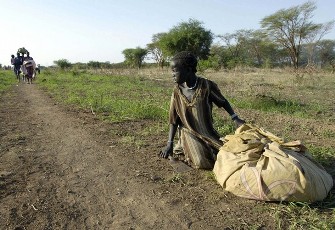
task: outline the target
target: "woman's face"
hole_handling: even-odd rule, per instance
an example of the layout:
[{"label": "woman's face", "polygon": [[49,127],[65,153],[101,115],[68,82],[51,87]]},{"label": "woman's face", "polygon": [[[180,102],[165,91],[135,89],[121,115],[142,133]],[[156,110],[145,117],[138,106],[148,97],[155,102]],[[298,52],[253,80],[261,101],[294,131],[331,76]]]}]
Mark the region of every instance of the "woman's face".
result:
[{"label": "woman's face", "polygon": [[180,84],[184,83],[186,81],[188,76],[190,72],[190,68],[182,65],[178,62],[175,61],[171,61],[170,66],[171,64],[172,76],[175,83]]}]

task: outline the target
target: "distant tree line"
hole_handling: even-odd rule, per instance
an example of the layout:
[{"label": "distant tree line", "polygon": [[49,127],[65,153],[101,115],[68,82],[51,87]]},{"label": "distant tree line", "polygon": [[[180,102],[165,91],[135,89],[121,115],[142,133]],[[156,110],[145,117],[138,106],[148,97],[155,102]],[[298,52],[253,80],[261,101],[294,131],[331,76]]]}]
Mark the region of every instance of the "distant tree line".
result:
[{"label": "distant tree line", "polygon": [[125,63],[111,63],[108,61],[104,62],[94,61],[90,61],[87,63],[80,63],[82,62],[75,63],[71,63],[69,60],[65,59],[58,59],[60,60],[55,60],[54,63],[56,65],[63,70],[71,68],[75,68],[83,70],[88,69],[108,69],[119,68],[123,68],[127,67],[127,64]]},{"label": "distant tree line", "polygon": [[[312,21],[313,13],[316,8],[315,3],[309,1],[303,4],[286,9],[280,10],[273,14],[265,17],[260,21],[261,29],[257,30],[249,30],[243,29],[230,33],[219,35],[215,35],[209,30],[204,27],[202,22],[194,19],[190,19],[186,22],[182,22],[172,28],[167,32],[158,33],[153,35],[150,43],[144,48],[139,47],[123,49],[123,53],[125,60],[123,63],[113,64],[106,62],[101,62],[91,61],[87,64],[79,63],[75,64],[79,68],[112,68],[125,67],[140,68],[144,65],[144,60],[151,60],[157,65],[162,68],[167,64],[172,56],[178,52],[186,50],[194,53],[199,59],[199,67],[201,70],[210,69],[218,70],[222,68],[232,69],[238,66],[243,66],[267,68],[290,66],[296,69],[302,66],[309,66],[330,67],[335,72],[335,40],[323,39],[324,37],[334,26],[335,20],[319,24]],[[65,59],[53,62],[63,69],[70,67],[71,63]],[[214,39],[218,40],[213,43]]]},{"label": "distant tree line", "polygon": [[[310,1],[303,4],[286,9],[282,9],[271,15],[266,17],[261,20],[261,29],[257,30],[239,30],[234,32],[221,35],[215,35],[209,30],[203,27],[203,23],[194,19],[190,19],[186,22],[179,23],[167,32],[160,33],[152,35],[152,41],[144,48],[127,49],[123,52],[126,62],[131,66],[140,68],[144,58],[150,59],[157,63],[158,66],[163,67],[175,53],[185,50],[193,52],[199,59],[199,67],[204,69],[211,68],[215,69],[226,68],[233,68],[237,66],[242,66],[263,67],[268,68],[280,66],[291,66],[295,68],[309,65],[330,66],[334,69],[335,53],[335,40],[321,40],[334,27],[334,21],[318,24],[312,21],[313,13],[316,8],[315,3]],[[213,44],[214,37],[220,41]]]}]

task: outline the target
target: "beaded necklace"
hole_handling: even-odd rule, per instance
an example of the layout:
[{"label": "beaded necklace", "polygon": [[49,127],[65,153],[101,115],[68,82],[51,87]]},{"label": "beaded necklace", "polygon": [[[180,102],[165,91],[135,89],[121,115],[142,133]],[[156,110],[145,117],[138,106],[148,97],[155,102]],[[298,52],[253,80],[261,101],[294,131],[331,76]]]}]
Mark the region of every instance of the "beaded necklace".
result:
[{"label": "beaded necklace", "polygon": [[192,90],[196,88],[198,80],[198,77],[196,77],[196,81],[194,85],[195,86],[189,87],[187,88],[190,90]]}]

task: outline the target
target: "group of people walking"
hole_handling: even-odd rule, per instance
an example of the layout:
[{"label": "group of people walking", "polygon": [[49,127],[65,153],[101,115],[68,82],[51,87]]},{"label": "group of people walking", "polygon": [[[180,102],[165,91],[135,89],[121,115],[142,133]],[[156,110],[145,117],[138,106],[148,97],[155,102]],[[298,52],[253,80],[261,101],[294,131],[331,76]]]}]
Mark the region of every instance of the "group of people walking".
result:
[{"label": "group of people walking", "polygon": [[13,55],[11,55],[11,63],[14,67],[14,72],[18,81],[20,82],[21,80],[25,81],[29,84],[32,84],[33,77],[34,79],[36,75],[36,73],[40,73],[39,65],[36,65],[36,64],[33,58],[31,57],[29,52],[24,53],[20,53],[18,52],[16,57]]}]

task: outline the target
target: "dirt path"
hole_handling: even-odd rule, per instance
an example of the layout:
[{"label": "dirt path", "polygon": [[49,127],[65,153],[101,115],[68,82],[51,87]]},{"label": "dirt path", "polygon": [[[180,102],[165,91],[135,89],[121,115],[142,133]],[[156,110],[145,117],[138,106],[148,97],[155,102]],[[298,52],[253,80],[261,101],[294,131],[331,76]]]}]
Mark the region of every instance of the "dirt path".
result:
[{"label": "dirt path", "polygon": [[231,194],[225,194],[208,172],[194,170],[181,176],[174,173],[166,160],[157,158],[155,154],[162,146],[162,141],[166,138],[153,135],[141,137],[145,144],[140,148],[120,140],[124,135],[143,128],[146,122],[136,122],[124,124],[108,124],[98,120],[91,114],[69,109],[57,104],[35,85],[20,84],[1,97],[0,104],[0,229],[174,229],[227,229],[237,227],[257,226],[266,229],[272,229],[274,225],[271,213],[262,213],[265,203],[234,198]]}]

